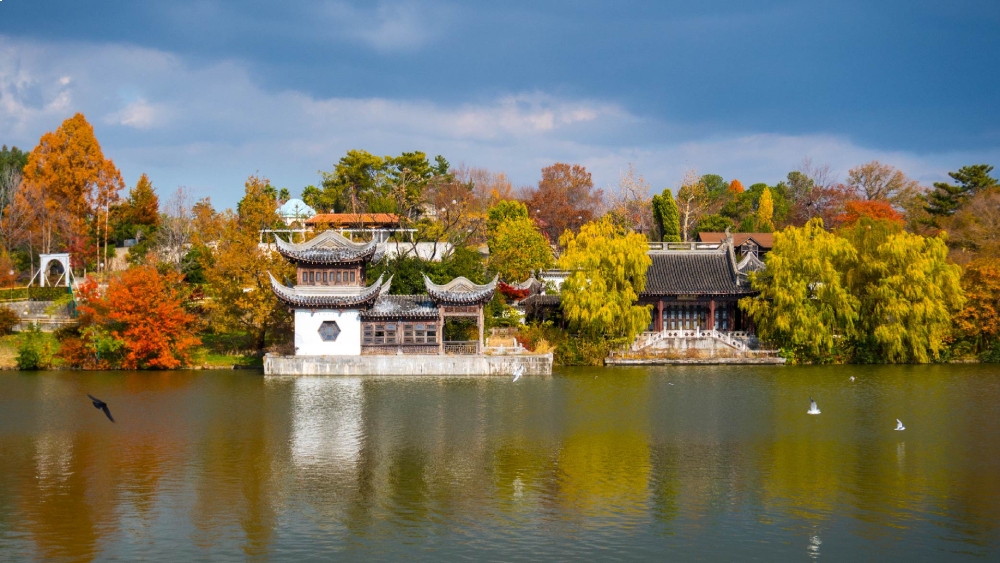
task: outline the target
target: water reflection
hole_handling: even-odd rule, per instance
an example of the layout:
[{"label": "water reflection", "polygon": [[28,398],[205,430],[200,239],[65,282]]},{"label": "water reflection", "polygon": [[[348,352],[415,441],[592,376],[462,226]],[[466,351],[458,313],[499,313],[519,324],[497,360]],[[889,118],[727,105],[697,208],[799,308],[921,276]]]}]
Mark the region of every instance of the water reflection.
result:
[{"label": "water reflection", "polygon": [[[661,559],[665,549],[678,558],[743,559],[766,553],[768,559],[832,558],[949,559],[966,555],[997,556],[1000,515],[1000,382],[987,366],[933,366],[896,368],[572,370],[551,378],[529,378],[512,385],[504,378],[263,378],[238,374],[57,374],[1,376],[0,406],[0,559],[85,561],[109,559],[303,560],[312,558],[370,560],[475,558],[541,560],[584,558],[595,553],[614,553],[629,559]],[[112,425],[83,398],[88,391],[108,401],[120,423]],[[803,406],[810,395],[822,403],[823,415],[807,416]],[[907,421],[906,432],[893,431],[896,417]]]}]

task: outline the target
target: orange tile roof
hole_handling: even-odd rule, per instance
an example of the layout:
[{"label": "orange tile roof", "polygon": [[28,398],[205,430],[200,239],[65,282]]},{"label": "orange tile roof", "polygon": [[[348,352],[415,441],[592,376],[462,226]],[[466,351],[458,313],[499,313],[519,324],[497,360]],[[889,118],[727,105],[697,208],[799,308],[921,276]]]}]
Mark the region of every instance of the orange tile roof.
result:
[{"label": "orange tile roof", "polygon": [[[764,248],[769,249],[773,246],[773,233],[732,233],[735,246],[740,246],[749,238],[751,238]],[[720,243],[724,241],[726,236],[725,232],[700,232],[698,241],[706,243]]]},{"label": "orange tile roof", "polygon": [[389,226],[397,226],[401,223],[398,215],[389,213],[328,213],[326,214],[319,214],[307,220],[306,224],[310,225],[327,224],[333,226],[362,226],[366,227]]}]

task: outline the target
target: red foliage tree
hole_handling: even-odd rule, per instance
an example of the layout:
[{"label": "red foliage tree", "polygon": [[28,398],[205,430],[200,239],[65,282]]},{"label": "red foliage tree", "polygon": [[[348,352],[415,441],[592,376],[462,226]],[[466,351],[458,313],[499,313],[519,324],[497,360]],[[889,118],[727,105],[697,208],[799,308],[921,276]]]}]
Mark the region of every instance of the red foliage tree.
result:
[{"label": "red foliage tree", "polygon": [[904,217],[892,207],[888,201],[884,200],[855,200],[848,200],[844,206],[844,211],[836,217],[835,223],[842,226],[849,226],[855,224],[862,218],[869,218],[875,220],[885,220],[902,225],[904,221]]},{"label": "red foliage tree", "polygon": [[173,369],[188,363],[190,350],[201,342],[193,333],[196,317],[183,309],[187,296],[180,274],[173,272],[161,274],[152,266],[141,266],[129,270],[111,279],[105,292],[101,296],[97,284],[90,278],[78,288],[79,335],[63,339],[60,355],[69,365],[94,369],[117,367],[128,369]]},{"label": "red foliage tree", "polygon": [[174,272],[160,274],[153,266],[143,266],[128,270],[109,284],[105,297],[108,308],[108,319],[118,325],[112,333],[124,342],[125,355],[121,366],[127,369],[143,368],[174,369],[188,362],[190,348],[200,344],[200,340],[192,333],[196,318],[182,307],[187,297],[183,289],[182,276]]},{"label": "red foliage tree", "polygon": [[599,216],[604,203],[603,190],[595,190],[591,175],[584,166],[558,163],[542,169],[542,177],[537,188],[529,189],[523,196],[529,211],[529,216],[534,219],[550,241],[557,241],[566,229],[576,231],[584,224]]}]

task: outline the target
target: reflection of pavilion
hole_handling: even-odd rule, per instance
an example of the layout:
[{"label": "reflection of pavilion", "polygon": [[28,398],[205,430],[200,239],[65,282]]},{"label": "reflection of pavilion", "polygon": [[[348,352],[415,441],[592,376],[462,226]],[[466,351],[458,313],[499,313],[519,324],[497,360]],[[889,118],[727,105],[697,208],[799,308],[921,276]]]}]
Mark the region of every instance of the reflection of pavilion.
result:
[{"label": "reflection of pavilion", "polygon": [[[296,264],[296,284],[290,288],[271,277],[272,289],[281,301],[295,312],[295,356],[335,356],[421,354],[481,354],[483,350],[483,307],[494,295],[497,279],[483,286],[461,277],[439,286],[425,276],[424,280],[428,295],[389,295],[392,279],[385,280],[381,277],[371,285],[364,285],[369,264],[380,258],[376,242],[356,243],[329,229],[307,242],[295,244],[277,240],[277,250],[287,259]],[[478,330],[478,341],[445,342],[443,332],[446,319],[457,318],[475,318]]]},{"label": "reflection of pavilion", "polygon": [[356,378],[335,379],[321,378],[297,378],[294,383],[293,400],[293,424],[291,444],[293,462],[297,467],[332,464],[336,468],[352,468],[357,463],[362,445],[363,431],[363,392],[361,380]]}]

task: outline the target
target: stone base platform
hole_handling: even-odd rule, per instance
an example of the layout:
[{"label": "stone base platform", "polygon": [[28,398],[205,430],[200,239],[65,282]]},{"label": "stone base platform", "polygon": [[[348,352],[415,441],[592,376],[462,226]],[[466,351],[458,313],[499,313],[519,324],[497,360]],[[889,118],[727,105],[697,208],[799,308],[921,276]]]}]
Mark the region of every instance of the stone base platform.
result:
[{"label": "stone base platform", "polygon": [[331,375],[352,376],[367,375],[416,376],[423,375],[455,375],[460,376],[511,375],[519,364],[523,367],[523,376],[552,375],[553,355],[549,354],[489,355],[476,356],[448,355],[295,356],[281,356],[269,354],[264,357],[264,376]]},{"label": "stone base platform", "polygon": [[625,358],[609,358],[605,360],[605,366],[632,366],[655,365],[785,365],[786,359],[778,357],[725,357],[683,358],[639,358],[635,359]]}]

